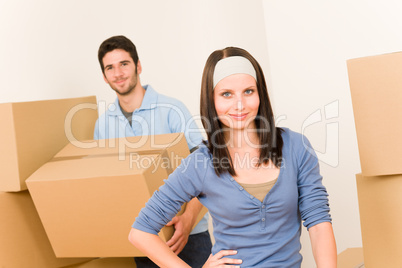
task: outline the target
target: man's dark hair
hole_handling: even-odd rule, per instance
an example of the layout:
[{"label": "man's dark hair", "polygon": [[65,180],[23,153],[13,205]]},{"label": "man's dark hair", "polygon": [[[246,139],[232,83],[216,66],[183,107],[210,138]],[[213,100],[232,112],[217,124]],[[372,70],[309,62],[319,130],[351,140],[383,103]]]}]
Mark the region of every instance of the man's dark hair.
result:
[{"label": "man's dark hair", "polygon": [[104,70],[103,59],[106,54],[116,49],[120,49],[124,50],[129,53],[134,62],[135,66],[137,66],[138,60],[139,59],[135,45],[127,37],[120,35],[118,36],[114,36],[107,39],[100,45],[98,52],[98,58],[103,74]]}]

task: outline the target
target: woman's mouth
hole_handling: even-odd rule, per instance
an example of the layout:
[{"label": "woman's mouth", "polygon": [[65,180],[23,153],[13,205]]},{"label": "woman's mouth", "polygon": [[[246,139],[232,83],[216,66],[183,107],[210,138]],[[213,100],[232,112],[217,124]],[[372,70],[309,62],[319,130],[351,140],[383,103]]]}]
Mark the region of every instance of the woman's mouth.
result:
[{"label": "woman's mouth", "polygon": [[246,118],[248,114],[249,113],[242,113],[240,114],[229,114],[233,119],[238,120],[242,120],[246,119]]}]

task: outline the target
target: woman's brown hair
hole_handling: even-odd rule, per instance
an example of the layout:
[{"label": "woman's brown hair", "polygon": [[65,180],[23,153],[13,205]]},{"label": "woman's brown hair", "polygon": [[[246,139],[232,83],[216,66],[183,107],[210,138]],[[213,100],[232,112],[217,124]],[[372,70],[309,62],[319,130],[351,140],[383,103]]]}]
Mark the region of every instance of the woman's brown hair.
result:
[{"label": "woman's brown hair", "polygon": [[256,129],[259,140],[260,155],[258,165],[266,164],[271,160],[275,166],[279,167],[281,163],[283,141],[281,135],[282,129],[275,127],[274,117],[268,94],[267,88],[263,72],[259,64],[250,53],[243,49],[235,47],[228,47],[224,49],[214,51],[208,58],[204,68],[201,87],[200,110],[203,125],[208,138],[207,146],[213,158],[213,162],[215,171],[218,176],[226,172],[234,176],[236,175],[232,159],[227,148],[222,125],[218,118],[214,104],[213,77],[216,64],[221,59],[233,56],[241,56],[249,60],[255,69],[257,77],[256,81],[260,104],[255,121]]}]

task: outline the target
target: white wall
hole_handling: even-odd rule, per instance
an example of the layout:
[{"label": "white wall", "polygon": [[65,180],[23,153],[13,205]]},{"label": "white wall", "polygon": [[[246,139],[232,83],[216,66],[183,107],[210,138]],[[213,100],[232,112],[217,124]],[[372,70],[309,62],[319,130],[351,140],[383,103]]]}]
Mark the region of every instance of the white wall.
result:
[{"label": "white wall", "polygon": [[0,60],[0,78],[2,82],[0,98],[0,103],[95,95],[100,103],[100,112],[105,107],[104,103],[114,102],[115,94],[103,80],[97,58],[97,51],[101,42],[110,36],[124,34],[136,44],[143,69],[141,77],[142,84],[149,83],[159,92],[182,100],[188,107],[193,115],[199,115],[199,97],[202,71],[207,57],[215,50],[230,46],[238,46],[246,48],[263,62],[268,62],[264,20],[261,0],[248,3],[240,0],[201,1],[169,0],[134,1],[130,0],[102,1],[62,1],[40,0],[33,1],[21,0],[10,1],[0,0]]},{"label": "white wall", "polygon": [[[187,105],[193,115],[199,115],[199,92],[202,70],[207,57],[213,50],[232,45],[245,48],[257,58],[265,72],[279,124],[306,134],[319,154],[324,180],[329,192],[335,233],[339,251],[361,245],[359,218],[354,174],[360,172],[359,159],[346,68],[346,59],[402,50],[402,4],[395,0],[376,1],[372,0],[338,1],[334,2],[313,0],[302,1],[290,0],[275,1],[207,0],[194,1],[182,0],[157,0],[146,1],[132,0],[102,1],[0,0],[0,103],[96,95],[101,103],[112,103],[116,95],[103,80],[97,60],[97,50],[101,42],[112,35],[123,34],[133,40],[137,47],[143,67],[142,83],[150,83],[160,92],[180,99]],[[303,243],[304,267],[314,267],[307,236],[304,232],[302,239]],[[321,110],[322,121],[316,119]],[[326,119],[331,111],[334,117]]]},{"label": "white wall", "polygon": [[103,80],[97,57],[97,50],[102,41],[111,36],[124,34],[136,44],[143,69],[140,81],[152,84],[155,89],[161,93],[175,97],[183,101],[194,115],[199,115],[199,97],[202,71],[206,60],[212,51],[229,46],[238,46],[246,49],[259,59],[262,66],[267,69],[268,58],[262,1],[249,2],[238,0],[190,0],[150,0],[146,1],[134,0],[96,1],[8,0],[0,0],[0,85],[0,103],[28,101],[96,95],[99,103],[100,112],[105,110],[106,104],[114,102],[115,94]]},{"label": "white wall", "polygon": [[[305,133],[316,150],[320,151],[321,169],[329,193],[335,234],[339,253],[349,247],[361,247],[361,237],[355,178],[355,174],[361,171],[347,73],[346,60],[354,58],[398,51],[402,51],[402,5],[401,1],[349,0],[331,1],[309,0],[305,1],[289,0],[276,1],[263,0],[271,77],[272,90],[276,115],[280,117],[280,124]],[[308,236],[305,231],[302,238],[303,244],[302,251],[305,259],[303,267],[314,267]],[[323,120],[316,122],[312,116],[317,110],[321,110]],[[325,116],[325,106],[336,116],[327,120]]]}]

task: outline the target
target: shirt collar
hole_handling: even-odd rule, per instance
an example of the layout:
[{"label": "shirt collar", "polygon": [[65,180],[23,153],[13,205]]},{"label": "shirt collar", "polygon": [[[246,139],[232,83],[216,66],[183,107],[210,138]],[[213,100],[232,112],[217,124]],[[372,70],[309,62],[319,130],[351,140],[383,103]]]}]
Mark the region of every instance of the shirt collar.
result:
[{"label": "shirt collar", "polygon": [[[158,93],[149,85],[144,85],[145,93],[141,106],[138,110],[155,109],[156,104],[158,99]],[[114,103],[109,108],[109,114],[112,115],[116,116],[123,115],[123,114],[120,107],[118,98],[116,98]]]},{"label": "shirt collar", "polygon": [[109,106],[108,110],[109,114],[109,115],[116,116],[123,115],[123,114],[120,107],[118,98],[116,98],[113,104]]},{"label": "shirt collar", "polygon": [[145,94],[140,108],[138,109],[140,110],[151,109],[155,109],[156,104],[158,99],[158,94],[150,85],[146,85],[144,86],[143,86],[145,90]]}]

